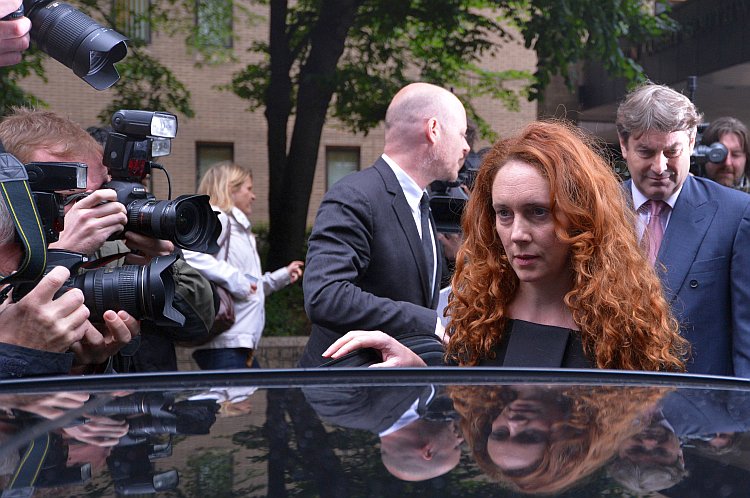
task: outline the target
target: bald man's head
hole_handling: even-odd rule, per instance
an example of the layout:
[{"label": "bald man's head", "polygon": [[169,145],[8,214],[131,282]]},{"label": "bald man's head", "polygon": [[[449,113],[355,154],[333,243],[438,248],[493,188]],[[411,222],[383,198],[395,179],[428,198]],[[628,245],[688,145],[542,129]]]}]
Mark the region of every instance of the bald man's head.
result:
[{"label": "bald man's head", "polygon": [[385,126],[385,152],[422,187],[436,180],[454,181],[469,149],[465,136],[467,127],[466,112],[460,100],[450,92],[440,87],[426,83],[412,83],[401,89],[393,98],[386,113]]},{"label": "bald man's head", "polygon": [[458,434],[454,423],[436,422],[420,419],[391,434],[381,437],[381,456],[383,464],[392,475],[402,480],[409,481],[420,481],[430,479],[444,474],[455,468],[459,461],[461,454],[460,445],[464,439]]}]

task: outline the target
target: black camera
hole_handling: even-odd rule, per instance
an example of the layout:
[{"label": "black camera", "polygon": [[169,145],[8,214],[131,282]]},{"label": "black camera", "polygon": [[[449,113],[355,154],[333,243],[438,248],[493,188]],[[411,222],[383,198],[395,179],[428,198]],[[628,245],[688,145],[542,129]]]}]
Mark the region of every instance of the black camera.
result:
[{"label": "black camera", "polygon": [[697,128],[694,150],[690,157],[690,172],[698,176],[705,176],[704,166],[708,162],[719,164],[723,162],[726,158],[728,154],[728,149],[721,142],[715,142],[709,145],[703,144],[702,141],[703,134],[711,123],[701,123]]},{"label": "black camera", "polygon": [[[174,308],[175,284],[171,269],[177,257],[172,255],[155,258],[146,266],[131,265],[115,268],[97,268],[79,274],[79,270],[85,270],[89,260],[87,256],[69,251],[48,250],[46,246],[51,239],[56,241],[64,219],[63,197],[86,189],[86,166],[78,163],[30,163],[24,166],[12,154],[2,153],[0,157],[0,177],[6,204],[18,222],[16,228],[20,241],[24,243],[25,257],[18,271],[3,280],[12,284],[14,301],[19,301],[36,285],[43,275],[56,266],[64,266],[70,270],[71,277],[58,292],[62,293],[73,287],[81,289],[92,321],[101,321],[103,313],[108,309],[126,311],[136,319],[146,319],[163,326],[184,326],[185,316]],[[10,285],[3,292],[9,291]]]},{"label": "black camera", "polygon": [[30,19],[32,26],[30,34],[31,38],[41,50],[72,70],[80,78],[97,90],[107,89],[120,79],[114,64],[124,58],[127,54],[126,37],[110,28],[105,28],[85,14],[66,3],[50,0],[24,0],[20,8],[14,13],[4,19],[14,19],[25,15]]},{"label": "black camera", "polygon": [[28,176],[28,182],[34,197],[44,231],[47,244],[58,240],[60,231],[64,229],[64,213],[65,197],[73,194],[85,192],[87,184],[87,166],[82,163],[60,162],[33,162],[24,165]]},{"label": "black camera", "polygon": [[113,448],[107,462],[117,495],[151,494],[176,488],[179,482],[179,473],[175,470],[165,470],[161,465],[158,472],[153,461],[172,455],[172,439],[174,435],[208,434],[215,421],[219,406],[214,400],[189,400],[175,401],[174,396],[169,393],[138,393],[114,400],[96,410],[96,414],[128,420],[128,434],[120,439],[117,446]]},{"label": "black camera", "polygon": [[162,239],[169,240],[179,247],[195,251],[214,254],[219,250],[217,240],[222,228],[217,217],[211,206],[207,195],[183,195],[174,200],[160,201],[147,191],[141,182],[154,168],[163,170],[170,180],[164,168],[152,160],[156,157],[168,155],[171,151],[171,140],[176,136],[177,118],[170,113],[133,110],[120,110],[112,116],[113,131],[107,137],[103,161],[113,180],[101,187],[116,190],[118,201],[126,206],[128,221],[125,229]]},{"label": "black camera", "polygon": [[476,153],[472,151],[467,156],[455,182],[436,181],[430,184],[430,208],[435,224],[437,232],[444,233],[461,233],[461,218],[465,205],[468,200],[468,193],[472,188],[486,148]]},{"label": "black camera", "polygon": [[[173,305],[175,294],[175,284],[172,274],[171,267],[178,258],[174,255],[156,257],[146,265],[128,265],[113,268],[107,267],[92,269],[85,268],[89,261],[87,256],[70,251],[51,249],[47,251],[47,266],[46,273],[56,266],[63,266],[69,269],[71,276],[57,294],[61,294],[72,288],[78,288],[83,292],[85,305],[90,311],[89,321],[102,323],[105,310],[124,310],[137,319],[147,319],[160,326],[184,326],[185,318]],[[15,301],[21,300],[37,283],[19,283],[13,295]]]}]

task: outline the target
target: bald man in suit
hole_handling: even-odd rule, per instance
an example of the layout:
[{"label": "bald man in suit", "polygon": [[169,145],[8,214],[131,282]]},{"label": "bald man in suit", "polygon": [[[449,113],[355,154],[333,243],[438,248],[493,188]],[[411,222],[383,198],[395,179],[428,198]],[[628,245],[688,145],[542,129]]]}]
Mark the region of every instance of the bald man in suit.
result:
[{"label": "bald man in suit", "polygon": [[439,294],[441,252],[433,220],[425,224],[420,206],[426,198],[426,187],[435,180],[454,181],[469,149],[465,136],[467,126],[465,109],[459,100],[447,90],[425,83],[413,83],[400,90],[392,100],[386,113],[384,153],[371,167],[343,178],[330,189],[322,201],[309,242],[304,283],[305,309],[313,324],[311,336],[300,362],[303,367],[318,366],[327,360],[320,356],[333,342],[350,330],[380,330],[397,338],[401,335],[434,334],[442,329],[435,310]]}]

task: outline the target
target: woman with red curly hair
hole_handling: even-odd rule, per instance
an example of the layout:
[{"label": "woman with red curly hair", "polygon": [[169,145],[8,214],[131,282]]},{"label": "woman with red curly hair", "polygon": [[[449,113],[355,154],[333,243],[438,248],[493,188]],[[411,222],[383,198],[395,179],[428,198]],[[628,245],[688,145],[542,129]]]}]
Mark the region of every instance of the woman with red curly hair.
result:
[{"label": "woman with red curly hair", "polygon": [[[448,318],[446,356],[449,362],[464,365],[600,368],[659,371],[684,371],[684,357],[688,348],[663,296],[660,280],[637,242],[634,215],[627,205],[617,177],[588,137],[574,127],[558,122],[532,122],[515,137],[498,141],[484,157],[462,219],[464,242],[457,255],[451,295],[446,311]],[[324,355],[337,358],[359,347],[373,347],[381,351],[385,366],[419,365],[419,359],[383,333],[357,331],[340,338]]]},{"label": "woman with red curly hair", "polygon": [[[587,137],[577,129],[557,122],[534,122],[517,136],[496,142],[484,159],[463,217],[464,243],[458,253],[452,300],[448,304],[449,328],[448,357],[462,365],[590,366],[610,369],[684,371],[683,356],[687,348],[663,295],[659,279],[637,242],[633,211],[627,207],[618,179]],[[528,357],[540,336],[552,350],[545,354]]]}]

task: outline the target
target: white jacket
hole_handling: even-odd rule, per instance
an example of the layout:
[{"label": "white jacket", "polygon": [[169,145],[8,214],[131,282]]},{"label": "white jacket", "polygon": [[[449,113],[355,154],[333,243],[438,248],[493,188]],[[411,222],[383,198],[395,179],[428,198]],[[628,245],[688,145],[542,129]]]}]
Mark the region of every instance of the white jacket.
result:
[{"label": "white jacket", "polygon": [[[185,250],[183,252],[187,262],[202,273],[205,277],[228,290],[234,298],[236,321],[231,328],[199,349],[230,348],[257,348],[265,323],[265,296],[290,284],[290,276],[285,266],[271,273],[262,273],[255,237],[251,230],[251,223],[240,209],[232,208],[231,217],[214,206],[214,210],[218,211],[222,229],[218,242],[221,248],[217,254],[213,255]],[[228,227],[231,231],[228,256],[224,262],[226,252],[226,240]],[[251,282],[247,275],[257,278],[257,291],[251,292]]]}]

